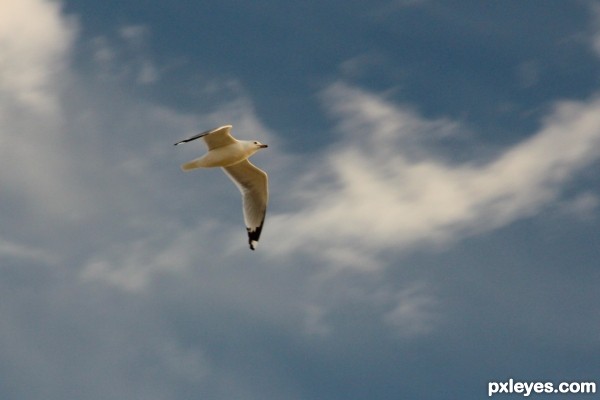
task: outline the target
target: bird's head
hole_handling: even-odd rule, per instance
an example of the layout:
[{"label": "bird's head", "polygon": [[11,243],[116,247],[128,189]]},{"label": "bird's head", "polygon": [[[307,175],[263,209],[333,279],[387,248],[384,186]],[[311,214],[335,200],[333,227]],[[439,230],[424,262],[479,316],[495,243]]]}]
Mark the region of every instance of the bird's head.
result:
[{"label": "bird's head", "polygon": [[260,143],[259,141],[254,141],[252,142],[253,146],[257,148],[257,150],[261,149],[269,147],[268,146],[268,145]]},{"label": "bird's head", "polygon": [[244,141],[243,144],[246,152],[250,155],[251,155],[260,150],[269,147],[265,144],[263,144],[258,141]]}]

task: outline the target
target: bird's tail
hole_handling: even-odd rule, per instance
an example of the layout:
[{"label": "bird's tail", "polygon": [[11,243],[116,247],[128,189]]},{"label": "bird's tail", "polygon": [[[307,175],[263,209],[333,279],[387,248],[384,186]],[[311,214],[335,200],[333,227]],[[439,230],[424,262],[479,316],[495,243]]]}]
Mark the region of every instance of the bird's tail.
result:
[{"label": "bird's tail", "polygon": [[181,165],[181,169],[184,171],[188,171],[199,168],[203,167],[201,160],[201,158],[198,158],[186,163],[185,163]]}]

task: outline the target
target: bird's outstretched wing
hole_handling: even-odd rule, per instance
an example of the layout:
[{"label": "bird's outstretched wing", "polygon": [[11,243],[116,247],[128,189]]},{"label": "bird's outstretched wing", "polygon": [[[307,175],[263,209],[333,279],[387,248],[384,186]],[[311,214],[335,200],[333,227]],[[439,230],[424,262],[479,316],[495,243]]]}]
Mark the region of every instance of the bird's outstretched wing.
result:
[{"label": "bird's outstretched wing", "polygon": [[250,248],[254,251],[254,245],[259,239],[264,222],[268,200],[268,177],[266,173],[252,164],[249,160],[245,160],[231,166],[225,167],[223,169],[236,185],[242,194],[243,200],[243,210],[244,218],[248,234]]},{"label": "bird's outstretched wing", "polygon": [[180,141],[174,144],[177,145],[195,140],[201,138],[203,138],[207,146],[209,151],[220,147],[235,143],[237,141],[230,135],[230,131],[233,125],[225,125],[220,127],[200,133],[189,138]]}]

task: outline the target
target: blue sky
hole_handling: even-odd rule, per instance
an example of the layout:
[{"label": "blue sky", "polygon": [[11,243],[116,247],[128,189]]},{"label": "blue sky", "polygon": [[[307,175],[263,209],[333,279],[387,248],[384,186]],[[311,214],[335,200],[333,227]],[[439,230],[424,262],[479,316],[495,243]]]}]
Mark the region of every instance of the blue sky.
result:
[{"label": "blue sky", "polygon": [[[93,1],[7,0],[0,3],[0,178],[2,185],[0,248],[0,396],[4,399],[341,399],[480,399],[486,397],[488,381],[597,381],[600,374],[599,254],[600,66],[600,8],[593,2],[510,1],[506,2],[409,0],[283,3],[271,1]],[[199,142],[176,147],[171,144],[192,134],[229,123],[236,137],[266,142],[270,148],[252,157],[254,163],[269,173],[272,198],[258,250],[248,251],[237,189],[217,169],[182,173],[178,166],[205,151]],[[531,395],[545,398],[591,398],[595,396]]]}]

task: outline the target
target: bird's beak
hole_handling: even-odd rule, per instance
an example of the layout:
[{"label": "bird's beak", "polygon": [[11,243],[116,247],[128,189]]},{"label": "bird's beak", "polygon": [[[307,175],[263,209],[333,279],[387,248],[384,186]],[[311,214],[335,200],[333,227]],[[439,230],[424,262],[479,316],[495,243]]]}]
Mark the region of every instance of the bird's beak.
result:
[{"label": "bird's beak", "polygon": [[262,144],[258,147],[262,148],[266,148],[269,146],[265,144]]}]

